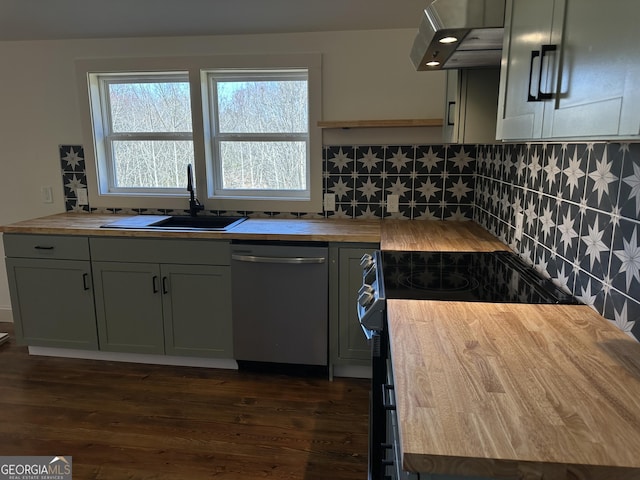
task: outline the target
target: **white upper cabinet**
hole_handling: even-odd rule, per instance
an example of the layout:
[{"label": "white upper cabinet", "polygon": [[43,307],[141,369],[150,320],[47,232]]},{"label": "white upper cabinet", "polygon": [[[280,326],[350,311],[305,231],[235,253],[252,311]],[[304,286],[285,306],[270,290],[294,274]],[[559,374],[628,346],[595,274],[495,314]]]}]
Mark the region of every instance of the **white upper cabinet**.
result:
[{"label": "white upper cabinet", "polygon": [[640,44],[636,37],[638,15],[640,11],[640,3],[635,0],[615,0],[608,2],[589,0],[508,0],[505,19],[505,35],[500,85],[497,130],[497,138],[502,140],[604,138],[637,137],[640,133],[640,85],[637,81],[640,73]]}]

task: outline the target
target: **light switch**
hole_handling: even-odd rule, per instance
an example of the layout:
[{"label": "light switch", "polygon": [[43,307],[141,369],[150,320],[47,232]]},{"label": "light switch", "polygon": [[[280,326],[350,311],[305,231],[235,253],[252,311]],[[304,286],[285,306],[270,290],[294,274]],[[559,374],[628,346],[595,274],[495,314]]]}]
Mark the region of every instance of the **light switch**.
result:
[{"label": "light switch", "polygon": [[76,193],[78,204],[79,206],[83,206],[88,205],[88,198],[87,189],[85,188],[78,188],[76,189]]},{"label": "light switch", "polygon": [[44,203],[53,203],[53,198],[52,187],[50,186],[45,186],[41,187],[41,201]]},{"label": "light switch", "polygon": [[335,211],[336,207],[336,203],[335,194],[329,193],[325,193],[324,196],[324,210],[327,211]]},{"label": "light switch", "polygon": [[391,194],[387,196],[387,211],[390,213],[394,213],[399,212],[399,196],[394,194]]},{"label": "light switch", "polygon": [[514,227],[515,227],[514,239],[517,241],[521,241],[523,232],[524,215],[522,212],[518,212],[515,216],[515,223]]}]

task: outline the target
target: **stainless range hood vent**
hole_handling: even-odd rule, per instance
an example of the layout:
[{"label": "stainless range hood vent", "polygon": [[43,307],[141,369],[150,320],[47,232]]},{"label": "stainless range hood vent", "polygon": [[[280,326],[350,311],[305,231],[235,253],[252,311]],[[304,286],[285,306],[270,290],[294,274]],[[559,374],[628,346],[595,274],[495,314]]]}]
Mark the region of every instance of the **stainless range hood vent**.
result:
[{"label": "stainless range hood vent", "polygon": [[[435,0],[425,10],[410,55],[412,62],[418,71],[488,67],[499,66],[501,61],[504,25],[505,0]],[[450,43],[443,43],[442,39],[456,39]]]}]

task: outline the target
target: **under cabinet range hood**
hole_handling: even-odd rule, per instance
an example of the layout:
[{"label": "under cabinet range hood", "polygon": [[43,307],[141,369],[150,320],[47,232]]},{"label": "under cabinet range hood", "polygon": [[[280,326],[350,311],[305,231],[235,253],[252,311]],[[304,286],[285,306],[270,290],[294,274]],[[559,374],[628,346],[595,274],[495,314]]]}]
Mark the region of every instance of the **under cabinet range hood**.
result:
[{"label": "under cabinet range hood", "polygon": [[410,55],[412,61],[418,71],[488,67],[500,66],[504,29],[505,0],[435,0],[425,10]]}]

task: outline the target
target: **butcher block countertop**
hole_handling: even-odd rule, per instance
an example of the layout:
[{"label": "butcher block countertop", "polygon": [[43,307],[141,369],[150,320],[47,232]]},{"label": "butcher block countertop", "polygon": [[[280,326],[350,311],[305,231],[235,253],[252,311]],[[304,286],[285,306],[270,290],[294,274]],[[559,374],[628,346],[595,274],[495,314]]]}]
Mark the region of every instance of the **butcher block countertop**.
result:
[{"label": "butcher block countertop", "polygon": [[261,240],[324,241],[379,243],[381,221],[350,220],[250,218],[228,231],[184,231],[101,228],[101,225],[128,217],[124,215],[63,213],[24,221],[0,227],[0,231],[7,233],[107,236],[132,237],[222,239]]},{"label": "butcher block countertop", "polygon": [[469,221],[454,222],[450,221],[416,221],[390,220],[384,219],[382,223],[380,244],[382,250],[405,251],[481,251],[510,250],[507,246],[476,223]]},{"label": "butcher block countertop", "polygon": [[628,480],[640,477],[640,345],[586,306],[467,303],[463,302],[388,300],[388,319],[402,457],[405,470],[507,478],[532,479]]}]

